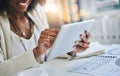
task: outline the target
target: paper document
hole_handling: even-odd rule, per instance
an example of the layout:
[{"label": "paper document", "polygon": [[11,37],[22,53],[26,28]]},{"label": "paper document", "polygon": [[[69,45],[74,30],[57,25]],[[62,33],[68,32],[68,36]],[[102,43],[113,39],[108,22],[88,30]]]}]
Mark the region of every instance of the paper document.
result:
[{"label": "paper document", "polygon": [[119,55],[120,49],[120,45],[109,45],[109,47],[108,45],[106,49],[105,47],[105,51],[106,53],[105,54],[92,57],[91,59],[85,62],[84,63],[70,69],[69,71],[72,72],[80,73],[89,74],[95,76],[120,76],[120,53]]},{"label": "paper document", "polygon": [[[92,75],[94,71],[94,73],[98,72],[95,70],[98,70],[98,68],[103,67],[103,72],[106,68],[104,68],[104,67],[103,66],[111,62],[113,63],[112,60],[118,58],[115,56],[96,56],[98,57],[94,57],[88,61],[83,64],[79,65],[76,67],[70,70],[72,72],[80,73],[84,73],[91,74],[92,72]],[[101,72],[100,70],[99,72]],[[110,66],[111,66],[111,65],[110,64]]]},{"label": "paper document", "polygon": [[102,45],[95,44],[97,45],[90,45],[90,46],[86,51],[79,53],[77,53],[77,57],[75,58],[81,58],[93,56],[100,55],[105,53],[104,48]]},{"label": "paper document", "polygon": [[102,67],[99,68],[91,72],[90,74],[97,76],[120,76],[120,55],[119,57],[112,60],[107,64],[102,66]]}]

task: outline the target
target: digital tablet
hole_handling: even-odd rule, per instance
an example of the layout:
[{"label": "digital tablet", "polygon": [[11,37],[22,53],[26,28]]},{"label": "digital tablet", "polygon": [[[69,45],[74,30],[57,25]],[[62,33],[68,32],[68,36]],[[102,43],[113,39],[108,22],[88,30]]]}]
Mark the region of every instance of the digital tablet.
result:
[{"label": "digital tablet", "polygon": [[53,45],[47,54],[46,59],[49,60],[53,59],[54,58],[65,54],[73,50],[73,45],[74,45],[76,40],[80,40],[80,34],[86,35],[85,34],[85,30],[90,31],[90,30],[92,27],[95,21],[94,19],[89,19],[91,20],[87,20],[80,22],[72,23],[64,25],[62,25],[58,34]]}]

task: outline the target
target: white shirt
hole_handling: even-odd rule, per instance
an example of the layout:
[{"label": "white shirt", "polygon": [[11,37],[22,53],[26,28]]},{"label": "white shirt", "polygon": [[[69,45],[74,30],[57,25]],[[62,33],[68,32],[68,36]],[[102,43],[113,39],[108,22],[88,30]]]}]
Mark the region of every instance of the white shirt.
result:
[{"label": "white shirt", "polygon": [[26,39],[22,37],[20,37],[17,35],[12,31],[11,32],[11,39],[10,37],[11,41],[11,46],[10,44],[11,48],[10,47],[12,54],[12,56],[17,56],[22,54],[26,52],[24,51],[32,50],[37,46],[38,40],[40,33],[40,31],[36,28],[38,27],[34,26],[34,30],[30,39]]}]

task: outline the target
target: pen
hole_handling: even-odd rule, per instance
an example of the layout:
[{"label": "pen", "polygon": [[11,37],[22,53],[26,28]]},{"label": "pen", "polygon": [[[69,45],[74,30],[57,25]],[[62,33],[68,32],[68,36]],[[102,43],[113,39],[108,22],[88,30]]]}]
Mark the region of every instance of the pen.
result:
[{"label": "pen", "polygon": [[47,55],[45,53],[44,61],[47,61]]},{"label": "pen", "polygon": [[73,54],[68,60],[70,61],[74,59],[76,56],[76,54]]}]

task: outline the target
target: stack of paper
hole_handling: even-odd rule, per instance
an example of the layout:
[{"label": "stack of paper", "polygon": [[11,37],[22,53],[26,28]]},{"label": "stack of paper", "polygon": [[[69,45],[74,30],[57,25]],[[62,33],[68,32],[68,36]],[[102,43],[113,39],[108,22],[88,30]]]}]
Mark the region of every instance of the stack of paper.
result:
[{"label": "stack of paper", "polygon": [[85,51],[83,52],[77,53],[77,57],[75,58],[81,58],[94,56],[104,54],[105,52],[104,51],[104,47],[102,45],[98,44],[94,43],[96,44],[91,44],[89,48]]}]

